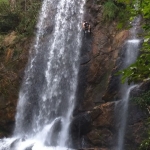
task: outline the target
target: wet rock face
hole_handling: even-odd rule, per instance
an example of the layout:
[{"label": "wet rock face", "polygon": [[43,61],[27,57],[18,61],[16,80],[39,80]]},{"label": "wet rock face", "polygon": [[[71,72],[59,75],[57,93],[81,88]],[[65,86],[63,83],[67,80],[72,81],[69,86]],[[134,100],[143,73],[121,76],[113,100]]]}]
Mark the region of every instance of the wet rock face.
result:
[{"label": "wet rock face", "polygon": [[111,147],[113,145],[114,139],[116,135],[115,134],[115,103],[113,102],[109,102],[100,105],[96,107],[96,109],[100,109],[102,113],[92,122],[93,127],[91,131],[87,134],[87,136],[90,141],[94,146],[105,147]]},{"label": "wet rock face", "polygon": [[[115,103],[114,102],[110,102],[94,107],[91,111],[87,111],[78,115],[79,116],[75,116],[73,121],[71,125],[71,129],[70,134],[73,135],[72,139],[74,144],[76,144],[72,146],[76,148],[83,147],[97,147],[101,148],[103,147],[107,148],[112,146],[114,144],[115,134]],[[84,138],[84,145],[81,143],[79,142],[83,141]]]},{"label": "wet rock face", "polygon": [[[79,75],[79,79],[77,95],[77,103],[76,108],[74,112],[74,116],[82,114],[81,111],[86,113],[89,111],[94,111],[95,109],[99,109],[101,113],[94,119],[90,119],[90,122],[86,122],[90,126],[84,125],[84,129],[80,126],[78,130],[84,130],[86,126],[86,132],[82,133],[79,138],[81,140],[84,136],[85,140],[85,143],[89,143],[86,145],[95,146],[108,148],[113,146],[113,140],[116,136],[115,131],[115,123],[116,119],[114,115],[115,102],[111,102],[105,103],[108,101],[113,101],[116,94],[117,94],[118,84],[116,84],[119,79],[118,78],[114,80],[112,85],[109,91],[105,95],[108,84],[111,79],[111,75],[116,66],[116,63],[121,52],[123,43],[128,37],[129,33],[126,29],[120,32],[117,32],[116,27],[115,21],[110,24],[105,24],[102,19],[102,12],[101,5],[98,5],[92,1],[87,1],[87,10],[85,14],[85,18],[90,24],[92,28],[92,34],[87,36],[83,36],[82,40],[81,57]],[[82,145],[78,140],[77,144]]]},{"label": "wet rock face", "polygon": [[[142,141],[147,137],[147,128],[146,123],[147,125],[147,119],[149,116],[149,114],[147,110],[145,109],[140,109],[142,108],[138,105],[131,99],[129,105],[128,118],[128,122],[126,130],[125,139],[125,147],[127,150],[138,149],[141,142]],[[150,89],[150,83],[149,81],[145,81],[147,82],[144,82],[137,87],[131,91],[130,96],[131,97],[135,97],[139,96],[143,93],[144,93]]]},{"label": "wet rock face", "polygon": [[[147,127],[145,126],[146,120],[146,119],[148,116],[148,115],[145,110],[143,110],[137,105],[132,101],[130,101],[129,104],[128,115],[127,119],[127,123],[125,131],[124,140],[124,149],[127,150],[132,150],[139,149],[139,147],[141,143],[144,139],[146,133]],[[112,140],[116,143],[118,135],[117,137],[118,130],[120,127],[121,120],[118,120],[122,118],[117,117],[121,112],[122,108],[121,103],[121,101],[118,101],[116,107],[115,105],[116,109],[115,114],[116,118],[115,131],[116,137],[116,141],[114,140]],[[111,145],[114,147],[117,145]],[[115,150],[115,149],[116,148],[112,149]]]},{"label": "wet rock face", "polygon": [[[81,105],[78,108],[85,110],[85,109],[88,110],[92,108],[97,104],[103,103],[105,102],[105,98],[103,98],[104,93],[105,93],[110,75],[114,67],[119,56],[119,54],[122,49],[123,42],[128,38],[129,32],[125,30],[119,32],[115,29],[117,24],[115,21],[110,24],[105,24],[102,18],[102,6],[92,2],[93,1],[87,1],[87,10],[85,14],[85,20],[87,20],[90,24],[92,28],[92,34],[87,37],[83,36],[82,42],[81,57],[81,62],[79,74],[79,90],[78,99]],[[84,95],[82,94],[84,91]],[[80,89],[82,89],[82,92],[81,91]]]},{"label": "wet rock face", "polygon": [[[148,116],[148,115],[145,110],[142,109],[136,104],[131,100],[130,99],[129,104],[127,119],[127,122],[125,131],[124,140],[124,149],[127,150],[134,150],[139,148],[139,146],[144,139],[145,134],[147,129],[146,130],[145,122],[146,124],[146,119]],[[123,105],[122,105],[121,101],[116,102],[115,111],[115,130],[116,137],[119,137],[117,136],[119,132],[118,128],[119,129],[120,129],[121,123],[122,118],[120,118],[120,113],[121,115]],[[117,141],[117,138],[116,139],[116,141],[113,142],[115,142]],[[114,147],[117,145],[113,145]]]},{"label": "wet rock face", "polygon": [[[98,147],[98,149],[116,150],[117,138],[118,130],[120,122],[118,119],[119,114],[121,110],[121,106],[115,104],[118,103],[119,105],[120,101],[121,93],[119,93],[120,85],[120,77],[115,75],[122,66],[123,64],[124,54],[126,47],[125,42],[129,37],[129,31],[127,30],[117,31],[116,28],[117,23],[114,21],[108,24],[104,23],[102,19],[102,6],[98,5],[103,1],[95,2],[88,0],[86,6],[87,10],[85,14],[85,18],[91,25],[92,29],[92,33],[87,39],[83,36],[83,43],[81,51],[81,61],[79,75],[79,86],[76,109],[73,117],[80,116],[81,112],[87,113],[89,111],[91,112],[95,109],[99,109],[101,113],[94,119],[90,119],[89,126],[83,125],[87,127],[86,132],[80,135],[77,145],[87,148],[88,147]],[[139,145],[143,138],[143,132],[147,130],[144,126],[144,122],[147,115],[136,105],[132,102],[130,102],[128,121],[125,138],[125,146],[126,150],[136,149]],[[84,145],[82,145],[82,139],[84,139]]]},{"label": "wet rock face", "polygon": [[[116,102],[109,102],[99,105],[95,107],[91,110],[89,114],[85,112],[84,114],[88,114],[89,120],[89,122],[83,122],[84,119],[79,115],[78,117],[82,120],[80,126],[79,126],[79,122],[76,122],[76,126],[78,126],[78,131],[82,130],[85,131],[86,128],[86,132],[80,132],[80,140],[84,137],[84,142],[86,143],[85,147],[92,147],[105,148],[109,150],[116,150],[116,148],[118,133],[120,122],[118,119],[118,117],[122,108],[121,109],[120,101]],[[131,100],[130,105],[128,112],[128,121],[125,134],[125,149],[128,150],[134,149],[132,150],[138,149],[139,146],[141,142],[144,138],[146,131],[145,121],[148,116],[149,115],[138,106],[136,105],[135,105]],[[80,146],[81,146],[79,142],[79,141],[75,142]],[[95,115],[90,115],[93,113]],[[95,111],[96,113],[93,112]]]}]

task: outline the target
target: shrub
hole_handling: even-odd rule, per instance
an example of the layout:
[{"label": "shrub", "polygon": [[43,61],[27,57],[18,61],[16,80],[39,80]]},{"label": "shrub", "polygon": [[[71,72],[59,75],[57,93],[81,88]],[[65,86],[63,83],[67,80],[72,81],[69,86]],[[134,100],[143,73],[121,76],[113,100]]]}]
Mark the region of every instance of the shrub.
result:
[{"label": "shrub", "polygon": [[116,12],[117,13],[119,8],[118,8],[112,0],[108,0],[108,1],[104,3],[103,8],[103,16],[104,20],[109,20],[109,21],[113,20],[116,16]]},{"label": "shrub", "polygon": [[25,1],[21,0],[16,2],[15,7],[14,6],[12,10],[12,8],[9,4],[8,2],[3,0],[4,1],[0,1],[0,33],[7,33],[12,30],[19,32],[17,33],[28,35],[32,35],[33,31],[34,28],[37,20],[37,15],[40,7],[41,1],[39,0],[33,0],[32,2],[28,1],[25,4]]}]

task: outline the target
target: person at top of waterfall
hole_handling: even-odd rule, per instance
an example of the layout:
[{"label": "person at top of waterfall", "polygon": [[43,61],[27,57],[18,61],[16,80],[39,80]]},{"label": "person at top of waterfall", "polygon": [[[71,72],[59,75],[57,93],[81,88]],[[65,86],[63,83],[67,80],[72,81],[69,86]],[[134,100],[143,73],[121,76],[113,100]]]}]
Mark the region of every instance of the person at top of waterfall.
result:
[{"label": "person at top of waterfall", "polygon": [[86,31],[90,32],[91,28],[90,24],[85,20],[84,21],[82,24],[82,27],[84,31]]}]

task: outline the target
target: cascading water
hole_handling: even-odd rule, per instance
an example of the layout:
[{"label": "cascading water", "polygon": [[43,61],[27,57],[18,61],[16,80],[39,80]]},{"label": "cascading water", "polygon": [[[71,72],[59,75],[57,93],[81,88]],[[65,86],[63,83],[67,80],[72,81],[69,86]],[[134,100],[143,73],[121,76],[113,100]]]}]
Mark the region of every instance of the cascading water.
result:
[{"label": "cascading water", "polygon": [[[118,143],[116,150],[123,150],[124,148],[124,141],[126,125],[127,121],[129,101],[130,92],[134,87],[135,89],[136,85],[129,85],[126,83],[121,85],[122,100],[120,101],[121,105],[121,113],[119,117],[120,118],[120,122],[118,134],[118,138],[117,145]],[[123,67],[124,68],[128,67],[130,65],[135,62],[139,53],[140,45],[141,41],[142,40],[137,38],[137,28],[139,27],[141,18],[139,17],[137,17],[132,24],[133,26],[131,30],[130,31],[131,35],[131,39],[129,40],[127,40],[126,45],[127,47],[125,53],[125,57]]]},{"label": "cascading water", "polygon": [[80,49],[82,40],[81,33],[81,26],[83,15],[83,9],[85,0],[44,0],[37,27],[37,31],[36,38],[34,44],[33,49],[30,53],[30,58],[27,67],[25,71],[25,77],[20,91],[16,117],[16,123],[14,133],[12,138],[4,139],[0,140],[0,150],[26,150],[29,148],[33,150],[49,150],[53,148],[62,150],[67,148],[62,147],[69,147],[71,144],[68,133],[69,126],[76,97],[77,78],[78,74]]}]

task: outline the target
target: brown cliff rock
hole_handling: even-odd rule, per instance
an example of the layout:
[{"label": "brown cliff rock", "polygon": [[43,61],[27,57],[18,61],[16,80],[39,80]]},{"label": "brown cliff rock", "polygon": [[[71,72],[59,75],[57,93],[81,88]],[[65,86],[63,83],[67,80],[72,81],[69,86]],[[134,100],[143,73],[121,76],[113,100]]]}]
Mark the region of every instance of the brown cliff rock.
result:
[{"label": "brown cliff rock", "polygon": [[[81,57],[88,55],[90,56],[89,60],[82,68],[88,67],[88,69],[86,69],[86,75],[84,76],[86,84],[85,83],[86,89],[83,103],[80,107],[87,110],[91,109],[96,105],[94,104],[104,103],[103,94],[104,96],[113,68],[115,68],[116,62],[118,59],[120,52],[121,52],[124,41],[128,38],[129,34],[129,30],[124,30],[118,31],[117,27],[116,29],[117,24],[114,20],[109,24],[103,22],[101,5],[97,5],[92,3],[92,1],[88,1],[87,4],[87,12],[85,16],[85,19],[89,21],[91,25],[92,29],[92,33],[91,37],[88,37],[88,41],[89,45],[87,49],[89,50],[84,50],[87,48],[84,46],[87,41],[83,40],[84,51],[82,47],[82,49],[81,53],[82,53]],[[91,49],[88,49],[90,47]],[[83,68],[81,71],[82,72]]]},{"label": "brown cliff rock", "polygon": [[[101,112],[98,117],[91,122],[90,121],[91,125],[88,133],[84,133],[83,137],[90,147],[97,147],[100,149],[104,147],[109,150],[116,150],[117,139],[118,129],[120,124],[120,120],[117,120],[122,107],[120,104],[120,95],[119,91],[120,85],[120,80],[119,76],[115,76],[115,74],[120,68],[124,50],[125,42],[130,36],[128,30],[117,30],[117,23],[115,20],[108,24],[103,22],[102,15],[102,6],[98,4],[98,5],[89,0],[86,5],[87,11],[85,15],[85,19],[91,24],[92,30],[92,34],[86,42],[83,38],[83,46],[81,50],[81,57],[88,56],[88,61],[81,66],[79,80],[83,82],[80,85],[80,91],[79,97],[79,102],[76,112],[92,112],[93,109],[100,109]],[[143,132],[147,131],[144,125],[144,120],[147,116],[143,111],[131,102],[129,112],[129,120],[125,137],[125,144],[126,150],[130,150],[130,147],[135,150],[139,145],[143,138]],[[88,47],[84,46],[88,41]],[[101,3],[100,1],[96,3]]]},{"label": "brown cliff rock", "polygon": [[11,34],[6,35],[6,36],[3,42],[5,46],[9,46],[14,44],[15,42],[15,40],[17,36],[16,32],[12,31],[14,32],[9,33]]},{"label": "brown cliff rock", "polygon": [[108,147],[112,145],[113,143],[114,136],[115,136],[113,132],[115,129],[115,103],[113,102],[110,102],[103,104],[96,107],[93,109],[100,109],[102,113],[92,122],[93,127],[91,131],[87,134],[88,140],[95,146],[104,147]]},{"label": "brown cliff rock", "polygon": [[109,103],[105,103],[96,107],[96,108],[100,108],[101,112],[102,110],[101,116],[100,114],[98,118],[97,116],[97,118],[93,123],[94,126],[99,127],[111,127],[113,128],[114,127],[115,115],[114,117],[115,113],[115,103],[113,102],[107,102]]}]

